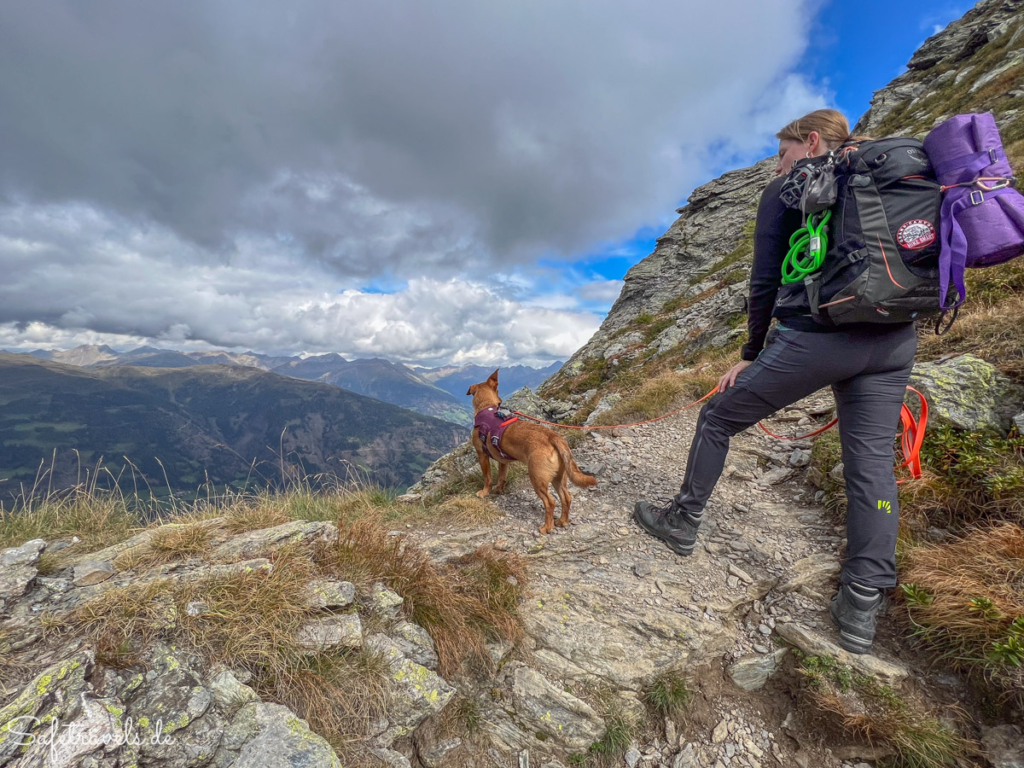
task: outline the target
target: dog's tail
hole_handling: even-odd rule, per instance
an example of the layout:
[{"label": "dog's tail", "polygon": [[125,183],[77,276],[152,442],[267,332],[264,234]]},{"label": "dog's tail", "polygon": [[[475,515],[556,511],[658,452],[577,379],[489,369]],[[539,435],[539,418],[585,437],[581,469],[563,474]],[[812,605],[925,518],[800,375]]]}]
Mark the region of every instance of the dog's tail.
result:
[{"label": "dog's tail", "polygon": [[569,480],[577,487],[591,487],[597,485],[598,481],[594,476],[582,472],[576,463],[567,444],[564,439],[558,438],[555,442],[555,446],[567,471]]}]

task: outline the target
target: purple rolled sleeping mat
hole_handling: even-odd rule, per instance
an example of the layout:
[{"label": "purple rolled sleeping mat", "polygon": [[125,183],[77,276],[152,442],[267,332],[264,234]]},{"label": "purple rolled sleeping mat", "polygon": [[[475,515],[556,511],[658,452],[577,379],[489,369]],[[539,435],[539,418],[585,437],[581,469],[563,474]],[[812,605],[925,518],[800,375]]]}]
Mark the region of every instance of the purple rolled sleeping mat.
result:
[{"label": "purple rolled sleeping mat", "polygon": [[[989,113],[957,115],[935,127],[924,140],[924,146],[944,192],[941,214],[941,249],[939,260],[940,300],[944,308],[951,309],[960,306],[966,297],[964,268],[992,266],[1024,254],[1024,197],[1011,185],[1014,180],[994,117]],[[954,304],[946,305],[946,297],[951,281],[959,294]]]}]

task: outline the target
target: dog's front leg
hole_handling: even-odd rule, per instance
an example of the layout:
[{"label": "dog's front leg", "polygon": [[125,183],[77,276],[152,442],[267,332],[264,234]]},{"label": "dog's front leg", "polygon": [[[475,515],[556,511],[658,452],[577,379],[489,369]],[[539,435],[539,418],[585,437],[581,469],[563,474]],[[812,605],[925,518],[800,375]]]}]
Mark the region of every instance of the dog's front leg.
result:
[{"label": "dog's front leg", "polygon": [[499,462],[498,476],[496,490],[497,493],[503,493],[505,489],[509,465],[507,462]]},{"label": "dog's front leg", "polygon": [[484,488],[476,493],[478,497],[483,498],[490,494],[491,486],[491,474],[490,459],[481,447],[477,447],[477,454],[484,480]]}]

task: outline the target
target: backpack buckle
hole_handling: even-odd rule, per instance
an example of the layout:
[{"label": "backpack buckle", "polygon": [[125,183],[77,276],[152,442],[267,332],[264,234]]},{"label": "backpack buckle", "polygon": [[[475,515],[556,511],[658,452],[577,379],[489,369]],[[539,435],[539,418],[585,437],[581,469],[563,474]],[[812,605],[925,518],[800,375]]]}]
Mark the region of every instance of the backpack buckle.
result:
[{"label": "backpack buckle", "polygon": [[970,200],[973,205],[979,205],[984,202],[984,195],[983,191],[979,190],[972,190],[970,194]]},{"label": "backpack buckle", "polygon": [[995,164],[998,160],[997,155],[997,148],[989,148],[988,152],[991,164]]}]

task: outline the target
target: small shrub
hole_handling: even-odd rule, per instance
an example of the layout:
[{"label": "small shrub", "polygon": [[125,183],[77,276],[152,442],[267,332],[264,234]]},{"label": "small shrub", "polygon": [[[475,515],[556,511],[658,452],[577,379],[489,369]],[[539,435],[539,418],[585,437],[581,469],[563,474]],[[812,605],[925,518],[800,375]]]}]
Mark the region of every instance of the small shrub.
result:
[{"label": "small shrub", "polygon": [[916,527],[923,528],[930,524],[946,527],[962,527],[978,521],[997,518],[1019,520],[1024,512],[1024,439],[1016,433],[1006,438],[992,434],[966,433],[943,425],[928,429],[921,453],[925,473],[921,480],[906,484],[900,488],[901,508],[906,516],[919,518]]}]

